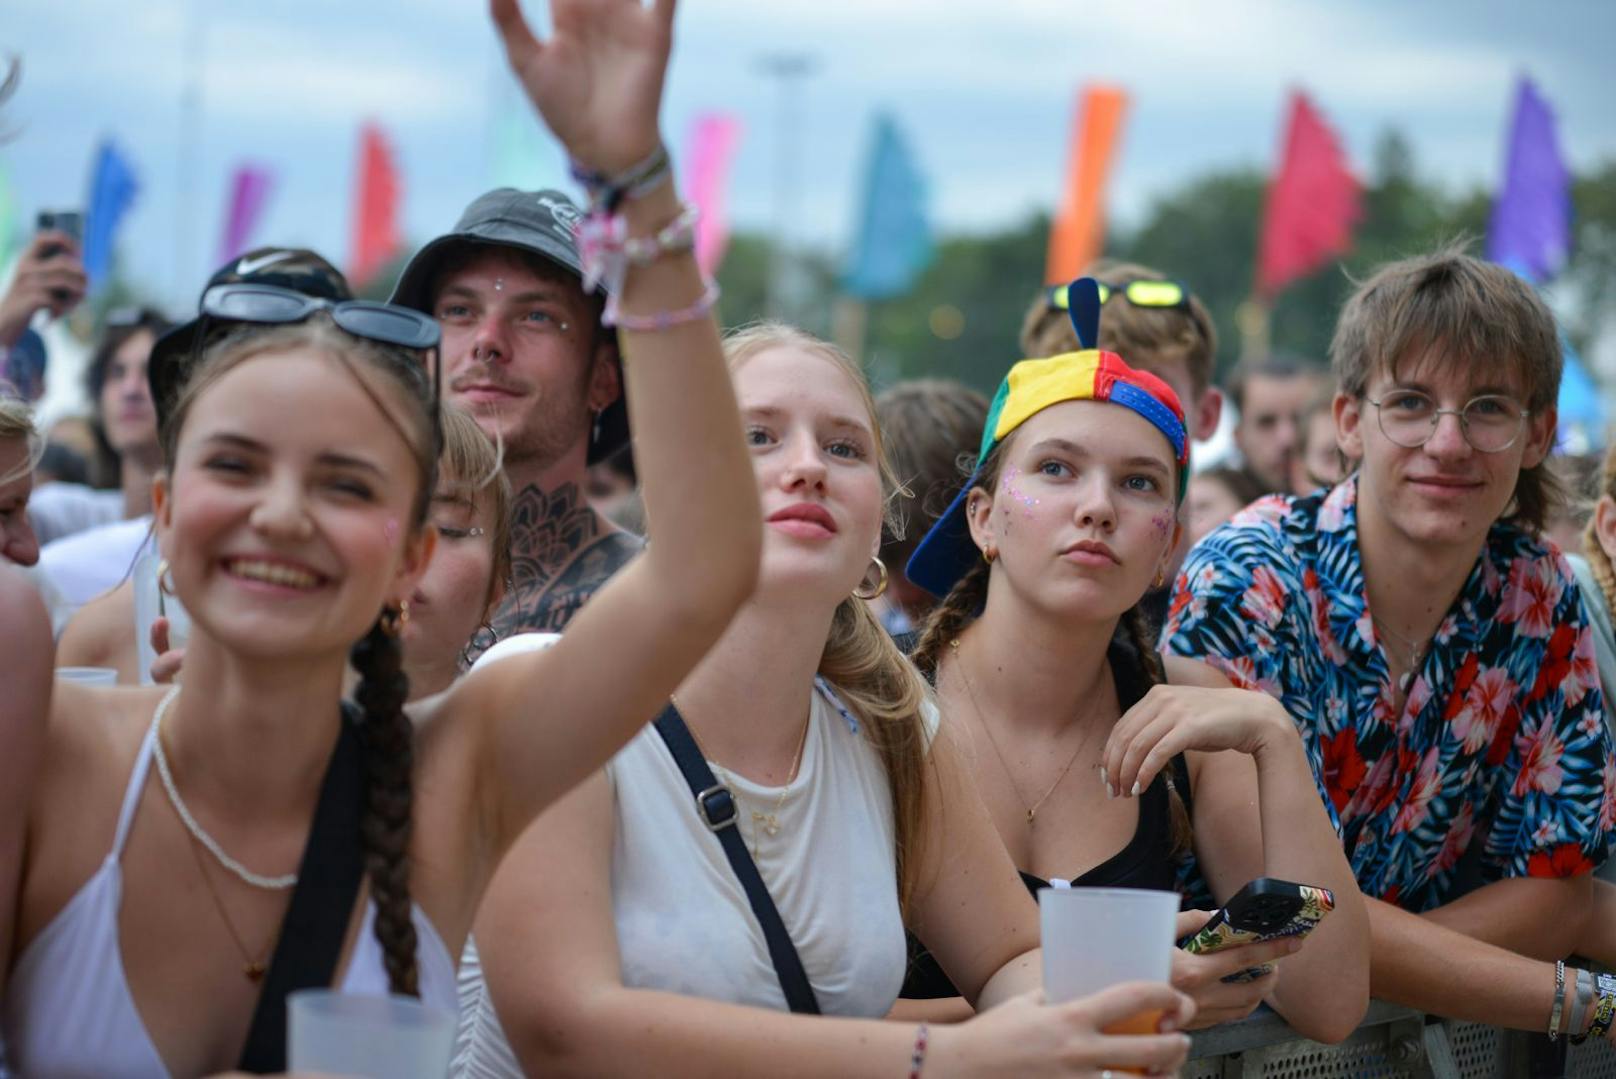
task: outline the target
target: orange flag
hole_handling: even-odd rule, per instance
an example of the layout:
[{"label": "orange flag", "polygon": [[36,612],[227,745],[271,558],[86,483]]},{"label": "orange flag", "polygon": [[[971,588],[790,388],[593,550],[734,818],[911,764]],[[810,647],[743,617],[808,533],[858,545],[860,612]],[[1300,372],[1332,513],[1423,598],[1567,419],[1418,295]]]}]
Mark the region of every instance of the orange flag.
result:
[{"label": "orange flag", "polygon": [[1100,254],[1105,234],[1104,193],[1127,102],[1126,92],[1117,86],[1091,85],[1080,92],[1070,146],[1066,178],[1060,208],[1051,230],[1045,281],[1050,284],[1067,283]]},{"label": "orange flag", "polygon": [[401,250],[397,221],[399,182],[392,152],[379,125],[367,122],[361,129],[361,140],[351,252],[347,276],[355,287],[362,287]]}]

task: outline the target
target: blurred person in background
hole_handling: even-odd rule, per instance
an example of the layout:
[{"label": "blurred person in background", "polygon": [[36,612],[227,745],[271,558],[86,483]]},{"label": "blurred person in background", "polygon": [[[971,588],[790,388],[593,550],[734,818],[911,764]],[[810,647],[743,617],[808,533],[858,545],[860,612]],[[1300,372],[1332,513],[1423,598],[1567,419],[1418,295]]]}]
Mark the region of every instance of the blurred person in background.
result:
[{"label": "blurred person in background", "polygon": [[[87,281],[80,258],[80,245],[74,237],[62,231],[46,230],[38,233],[31,239],[19,259],[11,282],[0,299],[0,361],[0,369],[8,372],[7,381],[14,381],[10,374],[19,369],[12,361],[12,350],[39,348],[37,335],[29,340],[31,323],[39,312],[46,311],[52,319],[64,318],[76,308],[86,293]],[[18,385],[24,396],[30,399],[38,395],[28,387]]]},{"label": "blurred person in background", "polygon": [[90,485],[57,483],[42,486],[29,510],[43,544],[100,525],[144,516],[150,512],[152,479],[161,462],[156,416],[145,374],[154,344],[171,326],[155,309],[120,309],[111,313],[85,373],[85,387],[93,409],[89,427],[94,449]]},{"label": "blurred person in background", "polygon": [[1356,461],[1349,461],[1340,447],[1333,412],[1333,404],[1336,391],[1332,380],[1321,383],[1297,420],[1301,441],[1299,450],[1290,460],[1290,494],[1305,495],[1319,488],[1334,486],[1356,467]]},{"label": "blurred person in background", "polygon": [[0,562],[8,562],[23,566],[33,566],[39,559],[39,543],[33,531],[27,511],[32,491],[34,470],[41,450],[39,435],[34,427],[29,406],[19,398],[0,396]]},{"label": "blurred person in background", "polygon": [[1302,442],[1301,416],[1329,377],[1323,366],[1287,356],[1276,355],[1240,361],[1232,373],[1227,387],[1238,416],[1233,436],[1244,466],[1267,493],[1290,493],[1293,459],[1299,455]]},{"label": "blurred person in background", "polygon": [[1204,536],[1231,518],[1242,509],[1263,496],[1265,492],[1245,470],[1229,466],[1217,466],[1197,472],[1190,477],[1182,511],[1185,535],[1184,546],[1187,551]]},{"label": "blurred person in background", "polygon": [[590,466],[588,472],[587,496],[592,507],[618,527],[641,537],[645,535],[643,504],[638,495],[638,477],[631,446],[625,446],[608,457]]},{"label": "blurred person in background", "polygon": [[969,474],[968,463],[975,454],[989,405],[984,395],[957,381],[938,379],[918,379],[898,383],[876,396],[877,419],[896,482],[879,555],[889,573],[889,585],[884,596],[872,601],[887,631],[895,636],[915,630],[936,601],[930,594],[909,581],[904,570],[915,546],[955,496]]}]

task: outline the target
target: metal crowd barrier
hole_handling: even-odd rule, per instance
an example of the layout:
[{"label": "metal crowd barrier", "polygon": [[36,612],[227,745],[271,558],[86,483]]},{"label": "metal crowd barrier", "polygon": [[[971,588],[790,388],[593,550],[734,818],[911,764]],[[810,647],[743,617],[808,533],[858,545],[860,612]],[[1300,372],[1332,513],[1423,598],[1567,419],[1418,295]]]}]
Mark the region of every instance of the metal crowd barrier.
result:
[{"label": "metal crowd barrier", "polygon": [[1441,1020],[1404,1007],[1373,1000],[1359,1028],[1339,1045],[1328,1046],[1302,1038],[1266,1006],[1243,1020],[1193,1033],[1189,1062],[1182,1071],[1183,1079],[1532,1079],[1563,1076],[1575,1079],[1616,1079],[1616,1051],[1601,1039],[1573,1047],[1564,1040],[1551,1044],[1546,1037],[1479,1024]]}]

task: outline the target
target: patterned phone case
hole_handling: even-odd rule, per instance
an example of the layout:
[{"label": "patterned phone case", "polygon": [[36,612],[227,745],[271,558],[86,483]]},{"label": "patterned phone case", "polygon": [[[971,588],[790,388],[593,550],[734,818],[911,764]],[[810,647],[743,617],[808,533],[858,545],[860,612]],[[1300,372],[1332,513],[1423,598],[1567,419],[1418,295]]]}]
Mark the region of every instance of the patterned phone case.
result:
[{"label": "patterned phone case", "polygon": [[[1206,954],[1234,946],[1306,935],[1334,908],[1334,896],[1328,889],[1295,884],[1295,893],[1301,900],[1300,906],[1284,923],[1267,930],[1239,929],[1229,922],[1226,908],[1217,912],[1208,924],[1180,946],[1193,954]],[[1223,982],[1246,982],[1273,972],[1272,964],[1264,964],[1226,976]]]}]

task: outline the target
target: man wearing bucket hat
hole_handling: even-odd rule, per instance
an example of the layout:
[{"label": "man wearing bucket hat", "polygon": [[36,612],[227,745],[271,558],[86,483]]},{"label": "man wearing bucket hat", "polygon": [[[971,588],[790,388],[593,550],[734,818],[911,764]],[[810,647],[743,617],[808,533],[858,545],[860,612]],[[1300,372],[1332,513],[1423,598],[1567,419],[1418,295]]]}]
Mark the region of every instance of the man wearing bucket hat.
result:
[{"label": "man wearing bucket hat", "polygon": [[[1081,350],[1015,364],[990,407],[975,472],[962,493],[919,546],[907,569],[910,579],[940,597],[910,658],[934,680],[940,710],[961,741],[988,747],[972,760],[976,783],[1008,852],[1035,894],[1057,875],[1085,887],[1184,892],[1204,911],[1180,913],[1176,935],[1193,935],[1243,884],[1267,875],[1332,891],[1334,914],[1287,963],[1283,977],[1224,984],[1223,978],[1296,952],[1273,943],[1207,956],[1176,955],[1170,972],[1174,986],[1196,998],[1198,1026],[1238,1019],[1267,998],[1301,1033],[1332,1042],[1350,1033],[1368,1006],[1367,923],[1351,872],[1320,801],[1300,736],[1280,703],[1263,694],[1232,688],[1228,679],[1204,663],[1157,660],[1143,610],[1144,598],[1172,564],[1190,456],[1183,412],[1169,384],[1098,348],[1100,288],[1085,277],[1070,286],[1072,318]],[[958,996],[934,964],[915,962],[904,995],[921,998]],[[912,1006],[932,1020],[952,1015],[951,1003]]]},{"label": "man wearing bucket hat", "polygon": [[640,549],[640,542],[595,511],[585,497],[586,467],[627,448],[629,436],[615,336],[601,324],[604,292],[585,293],[574,231],[581,213],[565,195],[555,191],[524,192],[502,187],[472,201],[452,231],[429,242],[408,262],[391,302],[434,315],[441,324],[445,397],[466,409],[503,449],[504,468],[513,489],[511,539],[512,581],[498,610],[473,644],[473,658],[497,638],[528,631],[561,631],[580,606]]}]

